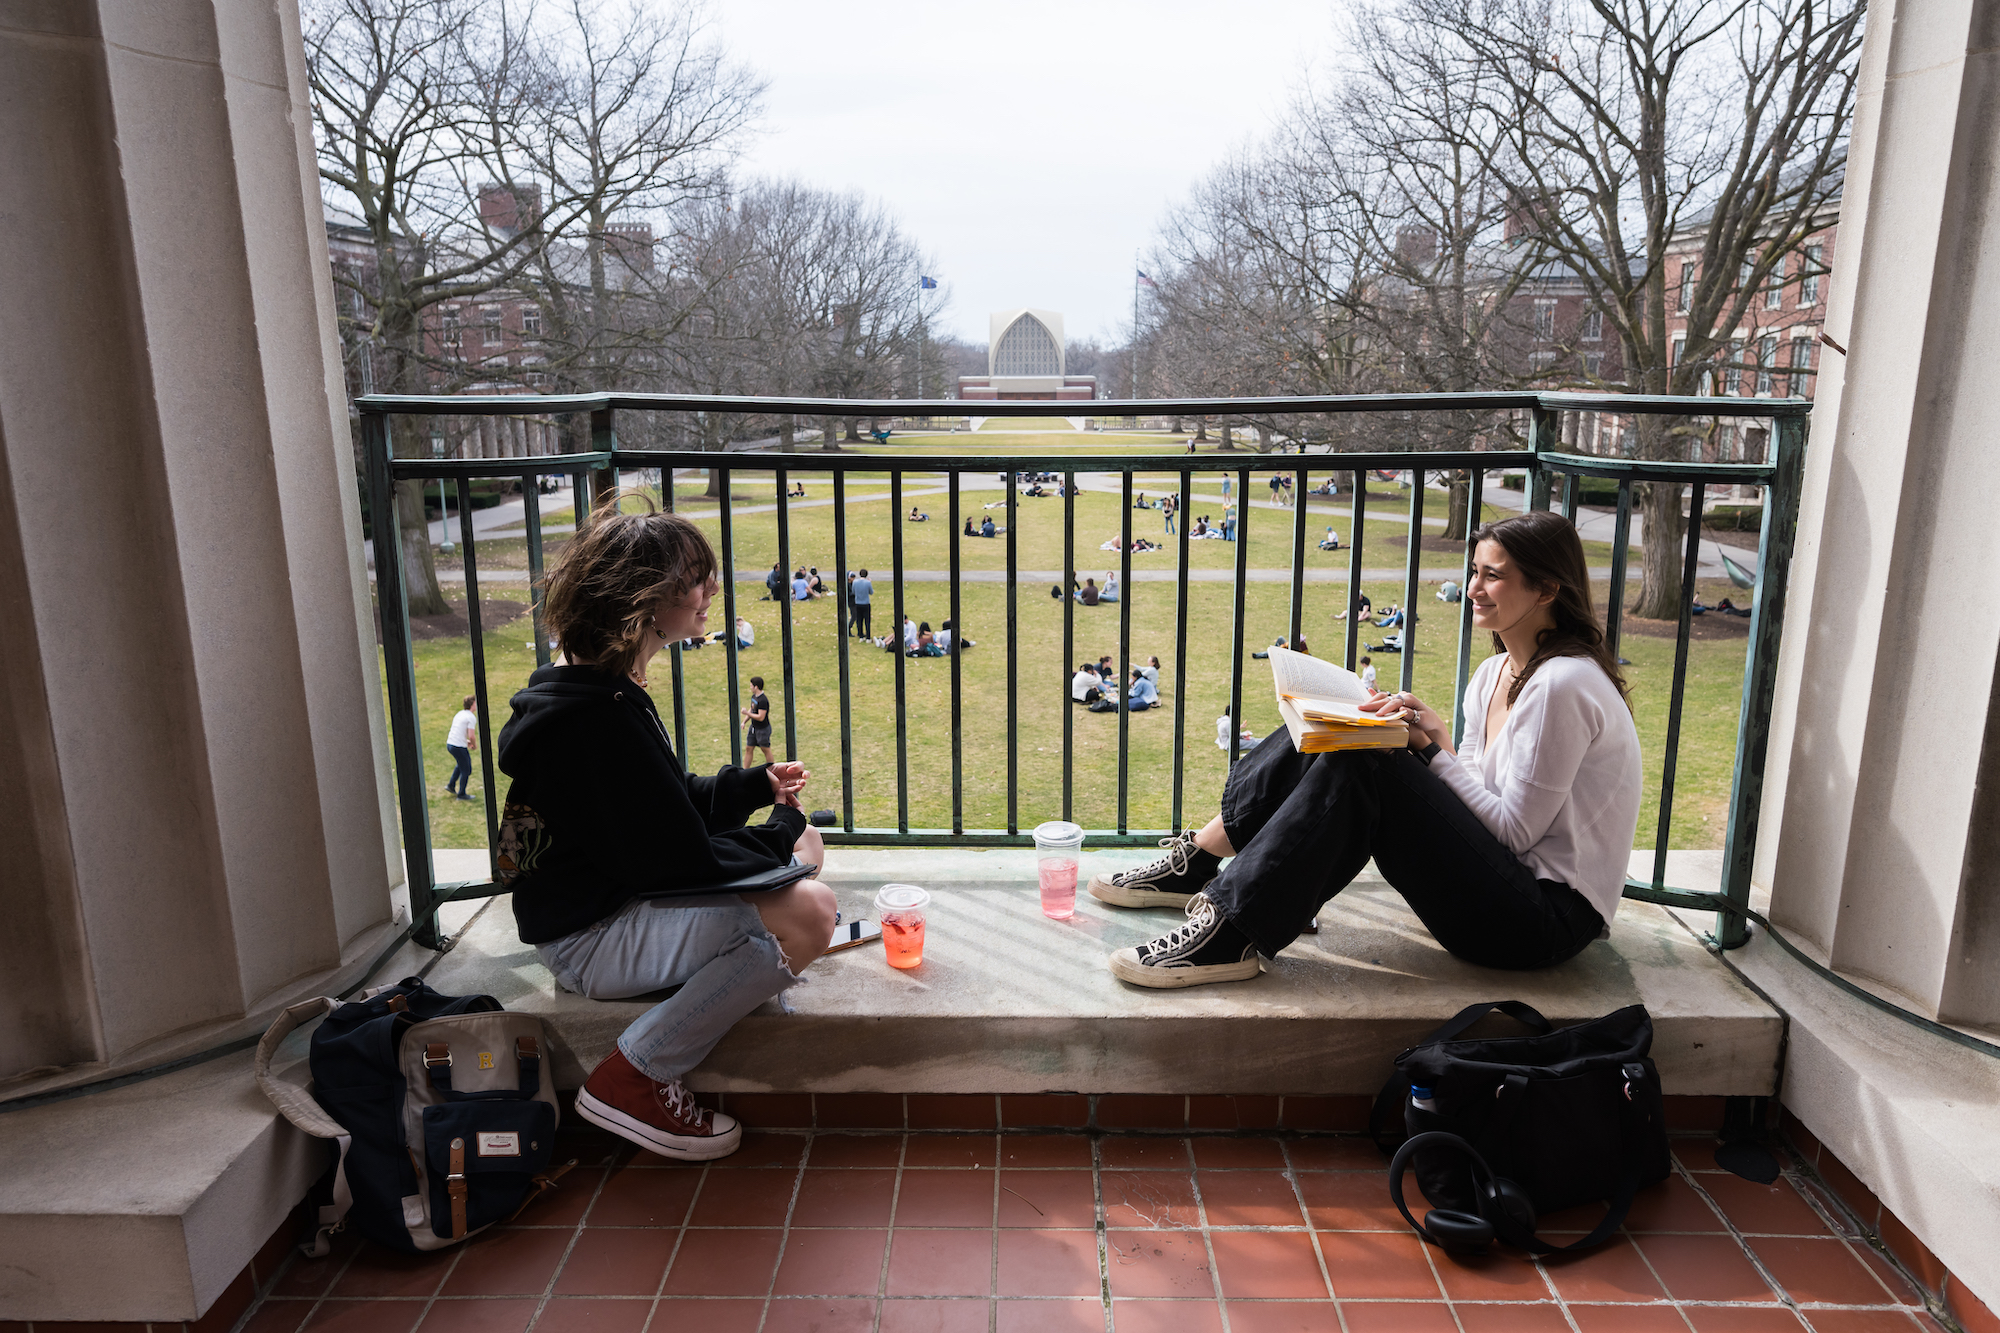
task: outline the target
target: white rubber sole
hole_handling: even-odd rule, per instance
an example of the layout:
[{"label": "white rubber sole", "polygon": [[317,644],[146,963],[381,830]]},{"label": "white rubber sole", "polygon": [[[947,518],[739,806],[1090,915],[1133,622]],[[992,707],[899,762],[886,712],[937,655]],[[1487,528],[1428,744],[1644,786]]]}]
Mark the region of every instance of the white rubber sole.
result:
[{"label": "white rubber sole", "polygon": [[1185,907],[1195,894],[1181,894],[1149,889],[1122,887],[1112,882],[1109,876],[1100,874],[1090,881],[1087,892],[1093,897],[1108,904],[1125,908]]},{"label": "white rubber sole", "polygon": [[673,1135],[638,1120],[597,1099],[586,1090],[579,1090],[575,1104],[577,1112],[581,1117],[617,1135],[663,1156],[690,1161],[706,1161],[728,1156],[738,1148],[742,1135],[741,1123],[721,1112],[713,1113],[718,1132],[708,1136]]},{"label": "white rubber sole", "polygon": [[1134,947],[1114,951],[1108,958],[1109,969],[1118,979],[1137,986],[1161,989],[1178,989],[1213,983],[1248,980],[1262,974],[1261,960],[1255,955],[1236,963],[1164,968],[1142,964]]}]

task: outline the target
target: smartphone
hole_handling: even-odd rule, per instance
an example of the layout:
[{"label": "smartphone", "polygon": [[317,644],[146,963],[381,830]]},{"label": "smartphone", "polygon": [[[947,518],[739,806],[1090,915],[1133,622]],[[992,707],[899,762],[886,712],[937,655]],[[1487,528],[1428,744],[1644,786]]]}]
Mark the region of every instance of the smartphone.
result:
[{"label": "smartphone", "polygon": [[882,933],[879,923],[866,920],[837,922],[831,943],[824,952],[831,953],[880,940]]}]

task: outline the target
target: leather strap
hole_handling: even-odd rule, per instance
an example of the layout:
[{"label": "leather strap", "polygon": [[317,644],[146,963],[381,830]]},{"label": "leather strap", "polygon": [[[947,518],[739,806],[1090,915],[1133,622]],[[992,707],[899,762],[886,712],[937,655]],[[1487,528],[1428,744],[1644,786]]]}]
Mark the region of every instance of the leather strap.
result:
[{"label": "leather strap", "polygon": [[467,1186],[464,1173],[465,1161],[465,1141],[463,1137],[454,1137],[450,1142],[449,1170],[447,1186],[451,1209],[451,1237],[462,1238],[467,1234]]},{"label": "leather strap", "polygon": [[432,1042],[426,1044],[423,1062],[431,1088],[448,1095],[452,1090],[451,1068],[452,1058],[449,1045],[443,1042]]},{"label": "leather strap", "polygon": [[534,1099],[540,1090],[541,1051],[538,1038],[532,1035],[523,1035],[516,1038],[515,1049],[519,1079],[519,1092],[522,1099]]}]

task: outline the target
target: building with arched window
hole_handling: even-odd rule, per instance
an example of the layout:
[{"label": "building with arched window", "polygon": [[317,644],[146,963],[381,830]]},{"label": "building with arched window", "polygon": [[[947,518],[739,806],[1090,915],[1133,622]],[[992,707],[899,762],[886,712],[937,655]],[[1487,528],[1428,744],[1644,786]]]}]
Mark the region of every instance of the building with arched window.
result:
[{"label": "building with arched window", "polygon": [[1066,376],[1062,315],[1056,312],[1023,308],[991,314],[987,375],[960,377],[959,398],[970,400],[1088,400],[1097,397],[1095,376]]}]

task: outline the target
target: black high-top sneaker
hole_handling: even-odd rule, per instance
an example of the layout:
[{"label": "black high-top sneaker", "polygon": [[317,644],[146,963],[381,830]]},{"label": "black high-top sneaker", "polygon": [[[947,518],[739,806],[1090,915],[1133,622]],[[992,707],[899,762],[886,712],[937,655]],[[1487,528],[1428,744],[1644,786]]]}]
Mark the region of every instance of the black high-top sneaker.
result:
[{"label": "black high-top sneaker", "polygon": [[1114,952],[1107,961],[1115,977],[1132,984],[1152,988],[1180,988],[1210,983],[1253,979],[1261,972],[1261,963],[1251,940],[1220,914],[1205,894],[1195,894],[1187,903],[1188,922],[1166,934],[1146,943]]},{"label": "black high-top sneaker", "polygon": [[1113,874],[1098,874],[1092,878],[1087,891],[1094,897],[1109,904],[1130,908],[1164,907],[1185,908],[1193,896],[1206,888],[1220,868],[1220,858],[1195,846],[1192,831],[1159,841],[1167,854],[1146,866]]}]

